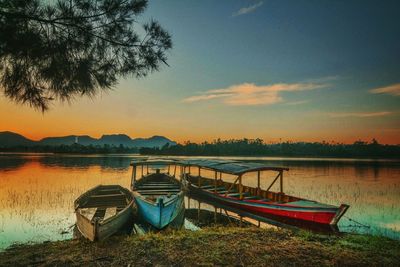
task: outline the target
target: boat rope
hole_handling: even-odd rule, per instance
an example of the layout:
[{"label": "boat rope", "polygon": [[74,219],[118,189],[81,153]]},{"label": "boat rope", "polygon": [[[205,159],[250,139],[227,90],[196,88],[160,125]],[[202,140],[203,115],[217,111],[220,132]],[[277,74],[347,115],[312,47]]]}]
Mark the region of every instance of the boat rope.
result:
[{"label": "boat rope", "polygon": [[70,232],[71,228],[75,226],[75,224],[72,224],[72,225],[68,227],[65,229],[61,230],[60,234],[62,235],[66,234]]},{"label": "boat rope", "polygon": [[361,223],[353,219],[351,219],[351,218],[344,215],[343,217],[347,218],[348,220],[357,224],[358,224],[358,228],[359,227],[371,228],[371,226]]}]

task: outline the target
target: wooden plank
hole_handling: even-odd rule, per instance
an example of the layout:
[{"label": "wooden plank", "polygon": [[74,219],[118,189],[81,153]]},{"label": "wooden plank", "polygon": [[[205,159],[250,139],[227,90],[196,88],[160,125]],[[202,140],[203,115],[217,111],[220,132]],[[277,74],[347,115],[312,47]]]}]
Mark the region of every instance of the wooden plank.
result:
[{"label": "wooden plank", "polygon": [[202,188],[200,189],[209,189],[215,187],[212,185],[205,185],[200,187]]},{"label": "wooden plank", "polygon": [[105,220],[117,214],[117,207],[110,207],[106,209],[105,214],[103,220]]},{"label": "wooden plank", "polygon": [[174,184],[176,183],[170,182],[144,182],[138,185],[167,185]]},{"label": "wooden plank", "polygon": [[107,194],[95,195],[91,195],[90,197],[95,199],[96,198],[100,198],[115,197],[125,197],[125,194],[120,193],[118,194]]},{"label": "wooden plank", "polygon": [[181,191],[180,188],[176,188],[178,189],[168,189],[164,190],[154,189],[148,189],[142,190],[140,189],[135,191],[141,192],[145,192],[160,191]]},{"label": "wooden plank", "polygon": [[176,188],[180,188],[180,186],[178,185],[140,185],[136,187],[139,188],[172,188],[170,187]]},{"label": "wooden plank", "polygon": [[85,217],[90,221],[92,220],[97,210],[97,208],[95,207],[91,208],[83,208],[79,209],[79,213],[83,216]]}]

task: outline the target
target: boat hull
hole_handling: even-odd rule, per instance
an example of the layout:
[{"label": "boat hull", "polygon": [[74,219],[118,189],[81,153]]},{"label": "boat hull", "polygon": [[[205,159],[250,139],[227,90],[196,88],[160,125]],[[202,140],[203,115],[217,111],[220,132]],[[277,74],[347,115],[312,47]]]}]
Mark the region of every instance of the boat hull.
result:
[{"label": "boat hull", "polygon": [[133,192],[136,203],[138,209],[138,213],[141,219],[158,229],[163,229],[176,219],[177,217],[181,213],[184,208],[184,196],[183,191],[164,202],[161,197],[157,202],[153,202],[149,201],[144,197],[137,192]]},{"label": "boat hull", "polygon": [[286,204],[271,203],[254,200],[241,200],[237,198],[225,196],[202,189],[190,183],[189,188],[190,194],[198,195],[203,198],[208,199],[233,208],[257,215],[257,216],[269,218],[272,216],[284,219],[304,221],[326,225],[336,225],[338,221],[347,209],[348,205],[342,205],[338,207],[320,208],[322,207],[304,207]]},{"label": "boat hull", "polygon": [[126,225],[127,225],[132,218],[133,214],[133,206],[134,202],[128,190],[119,186],[115,185],[115,187],[125,193],[131,200],[130,202],[126,204],[124,208],[116,214],[104,220],[89,220],[87,217],[80,213],[81,204],[85,203],[90,195],[95,194],[99,190],[103,188],[109,188],[113,186],[104,186],[100,185],[88,191],[77,199],[74,204],[75,205],[76,223],[77,228],[82,235],[83,236],[91,241],[100,241],[105,239],[111,236],[119,231]]},{"label": "boat hull", "polygon": [[76,213],[76,225],[79,231],[83,236],[91,241],[100,241],[105,239],[113,235],[126,225],[132,217],[132,208],[131,206],[110,220],[103,222],[96,223],[90,221],[85,217],[78,213]]}]

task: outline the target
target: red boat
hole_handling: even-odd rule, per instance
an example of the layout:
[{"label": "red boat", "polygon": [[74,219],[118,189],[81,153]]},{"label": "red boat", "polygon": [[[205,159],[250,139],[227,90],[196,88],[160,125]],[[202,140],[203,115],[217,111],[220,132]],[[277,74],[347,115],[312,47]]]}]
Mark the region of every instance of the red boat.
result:
[{"label": "red boat", "polygon": [[[264,164],[221,160],[188,160],[183,162],[184,168],[184,181],[187,182],[190,194],[197,195],[201,197],[260,217],[271,218],[271,217],[280,218],[287,220],[292,220],[315,223],[323,225],[336,225],[340,219],[345,213],[350,206],[343,204],[336,206],[330,205],[289,195],[283,194],[283,173],[288,170],[287,168],[271,167]],[[260,179],[262,171],[272,171],[278,174],[266,190],[260,188]],[[243,175],[252,172],[257,172],[257,187],[244,186],[242,182]],[[227,174],[237,176],[233,183],[222,181],[222,174]],[[214,172],[214,179],[202,177],[200,172],[206,170]],[[279,180],[280,184],[280,192],[272,192],[268,190]],[[190,172],[194,169],[198,171],[197,176]]]}]

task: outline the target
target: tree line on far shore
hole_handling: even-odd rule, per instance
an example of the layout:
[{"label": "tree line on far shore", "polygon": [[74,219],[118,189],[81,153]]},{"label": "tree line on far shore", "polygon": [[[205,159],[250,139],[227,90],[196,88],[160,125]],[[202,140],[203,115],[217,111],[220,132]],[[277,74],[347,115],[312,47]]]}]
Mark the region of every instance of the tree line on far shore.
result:
[{"label": "tree line on far shore", "polygon": [[119,154],[128,153],[138,153],[139,149],[135,147],[128,147],[121,145],[117,146],[105,144],[106,145],[88,145],[74,144],[68,145],[62,144],[64,145],[57,145],[53,146],[49,145],[24,146],[4,147],[0,147],[0,152],[23,152],[46,153],[52,153],[87,154],[111,154],[115,153]]},{"label": "tree line on far shore", "polygon": [[187,156],[276,156],[299,157],[316,157],[365,158],[400,158],[400,145],[394,145],[380,144],[374,138],[371,142],[357,141],[351,144],[320,142],[294,142],[266,143],[261,139],[247,139],[236,139],[224,140],[218,139],[211,142],[194,143],[189,141],[182,144],[172,145],[168,143],[162,147],[144,148],[128,147],[121,145],[117,146],[111,145],[84,145],[78,144],[49,146],[51,145],[0,147],[0,152],[24,152],[47,153],[65,153],[86,154],[139,153],[143,155],[164,155]]},{"label": "tree line on far shore", "polygon": [[139,153],[145,155],[166,155],[189,156],[279,156],[302,157],[342,157],[349,158],[353,157],[358,158],[400,158],[400,145],[388,145],[380,144],[374,138],[371,142],[357,141],[351,144],[320,142],[286,142],[267,144],[261,139],[236,139],[224,140],[218,139],[211,142],[196,143],[188,142],[171,146],[167,144],[161,148],[140,148]]}]

